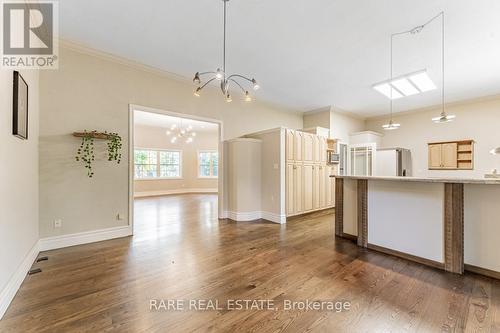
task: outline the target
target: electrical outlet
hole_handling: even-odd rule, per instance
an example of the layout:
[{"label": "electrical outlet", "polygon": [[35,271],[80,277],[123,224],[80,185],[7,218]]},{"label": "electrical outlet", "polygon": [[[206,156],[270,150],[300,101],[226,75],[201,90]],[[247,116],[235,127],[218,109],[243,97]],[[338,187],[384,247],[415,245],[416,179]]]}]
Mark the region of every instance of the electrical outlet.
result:
[{"label": "electrical outlet", "polygon": [[61,228],[62,226],[62,221],[61,219],[57,219],[55,220],[54,221],[54,228]]},{"label": "electrical outlet", "polygon": [[123,216],[119,213],[117,213],[116,218],[117,221],[119,221],[123,220]]}]

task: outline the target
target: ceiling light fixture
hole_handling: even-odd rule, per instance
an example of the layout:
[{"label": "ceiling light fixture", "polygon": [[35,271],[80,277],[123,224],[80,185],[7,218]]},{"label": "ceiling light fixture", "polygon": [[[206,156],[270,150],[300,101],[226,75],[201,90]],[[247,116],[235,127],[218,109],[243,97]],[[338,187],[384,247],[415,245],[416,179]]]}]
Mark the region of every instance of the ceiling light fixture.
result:
[{"label": "ceiling light fixture", "polygon": [[441,31],[442,35],[441,42],[441,54],[442,76],[442,104],[440,116],[432,118],[433,123],[445,123],[453,121],[457,117],[454,115],[447,115],[445,108],[445,17],[444,12],[440,12],[439,14],[430,20],[427,24],[431,22],[436,18],[441,17]]},{"label": "ceiling light fixture", "polygon": [[410,96],[436,89],[436,86],[429,76],[426,70],[422,70],[394,78],[393,75],[393,45],[394,37],[407,34],[418,34],[429,24],[441,16],[442,20],[442,50],[441,54],[442,66],[442,102],[442,110],[440,116],[431,119],[437,123],[443,123],[452,121],[457,116],[451,115],[447,115],[445,111],[445,57],[444,42],[445,38],[444,29],[444,12],[440,12],[424,24],[409,30],[391,34],[390,47],[390,80],[375,84],[371,87],[390,99],[390,119],[389,123],[382,126],[385,130],[391,130],[399,128],[401,124],[395,124],[392,119],[393,109],[393,100],[408,96]]},{"label": "ceiling light fixture", "polygon": [[371,87],[379,92],[388,98],[393,100],[422,93],[433,90],[437,88],[433,81],[429,77],[427,70],[424,69],[419,71],[410,73],[396,77],[396,78],[375,84]]},{"label": "ceiling light fixture", "polygon": [[[223,63],[222,68],[218,68],[215,72],[211,71],[207,72],[196,72],[192,81],[196,84],[202,84],[195,90],[194,95],[198,97],[201,95],[201,90],[207,86],[207,85],[215,80],[221,81],[220,87],[225,99],[229,104],[232,100],[230,93],[230,86],[235,85],[240,88],[245,96],[245,101],[252,101],[248,99],[248,91],[244,89],[242,85],[239,81],[241,80],[250,82],[252,85],[254,90],[258,90],[260,86],[254,78],[249,78],[239,74],[226,75],[226,22],[227,12],[226,8],[228,0],[223,0]],[[203,84],[202,83],[201,77],[209,74],[212,76]]]},{"label": "ceiling light fixture", "polygon": [[177,124],[173,124],[170,126],[170,130],[167,130],[166,133],[167,136],[172,136],[171,140],[169,141],[174,144],[177,140],[179,138],[187,137],[186,142],[186,143],[190,143],[193,142],[195,135],[196,137],[196,132],[193,131],[193,129],[192,125],[188,125],[188,126],[184,128],[182,123],[182,119],[179,127]]}]

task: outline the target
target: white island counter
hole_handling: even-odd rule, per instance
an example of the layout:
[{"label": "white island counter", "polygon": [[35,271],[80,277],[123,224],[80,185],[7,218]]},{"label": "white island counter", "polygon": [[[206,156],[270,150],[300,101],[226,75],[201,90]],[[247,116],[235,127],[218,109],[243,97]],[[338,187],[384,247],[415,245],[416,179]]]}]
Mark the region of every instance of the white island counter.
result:
[{"label": "white island counter", "polygon": [[500,188],[500,179],[473,179],[353,176],[336,176],[336,215],[335,232],[337,236],[351,238],[356,237],[359,246],[371,248],[460,274],[466,269],[494,277],[500,277]]}]

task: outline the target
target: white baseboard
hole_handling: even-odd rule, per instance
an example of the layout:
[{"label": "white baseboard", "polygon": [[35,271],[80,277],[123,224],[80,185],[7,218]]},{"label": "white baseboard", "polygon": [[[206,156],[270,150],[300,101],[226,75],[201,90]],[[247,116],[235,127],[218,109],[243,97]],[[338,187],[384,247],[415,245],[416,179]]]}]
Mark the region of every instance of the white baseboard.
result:
[{"label": "white baseboard", "polygon": [[134,195],[135,198],[145,197],[156,196],[170,195],[177,194],[200,193],[218,193],[218,189],[208,188],[187,188],[185,189],[161,190],[162,191],[151,191],[135,192]]},{"label": "white baseboard", "polygon": [[40,251],[44,251],[78,245],[124,237],[132,235],[132,226],[122,226],[116,227],[71,234],[63,235],[39,239],[39,247]]},{"label": "white baseboard", "polygon": [[272,222],[282,224],[286,223],[286,215],[281,215],[269,212],[262,211],[246,212],[241,212],[225,211],[221,218],[227,218],[236,221],[251,221],[260,219],[264,219]]},{"label": "white baseboard", "polygon": [[0,293],[0,321],[7,310],[11,302],[12,301],[30,269],[31,268],[39,253],[39,242],[36,242],[14,274]]},{"label": "white baseboard", "polygon": [[274,213],[263,211],[261,213],[262,219],[281,224],[285,224],[286,222],[286,215],[282,214],[282,215]]}]

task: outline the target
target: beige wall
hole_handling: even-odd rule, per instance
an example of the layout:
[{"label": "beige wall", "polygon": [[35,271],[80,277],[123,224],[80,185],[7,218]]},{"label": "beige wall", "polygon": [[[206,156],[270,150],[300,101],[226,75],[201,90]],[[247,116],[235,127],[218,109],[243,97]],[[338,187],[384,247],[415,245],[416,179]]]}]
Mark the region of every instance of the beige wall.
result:
[{"label": "beige wall", "polygon": [[[392,131],[385,131],[382,140],[382,147],[401,147],[410,149],[412,154],[414,176],[447,177],[477,177],[481,178],[493,168],[500,168],[500,157],[488,154],[492,148],[500,146],[500,97],[491,99],[464,103],[447,107],[447,113],[457,115],[456,120],[450,123],[436,124],[430,120],[441,112],[439,108],[419,112],[395,115],[394,121],[401,124],[401,129]],[[446,171],[428,170],[428,154],[427,143],[443,141],[458,140],[463,139],[475,139],[475,167],[473,171]],[[382,124],[387,123],[387,118],[383,119],[371,119],[367,121],[367,129],[380,132]]]},{"label": "beige wall", "polygon": [[304,128],[310,128],[317,127],[330,128],[330,108],[326,108],[328,109],[315,110],[304,113]]},{"label": "beige wall", "polygon": [[262,155],[260,169],[261,167],[261,191],[260,195],[261,205],[261,211],[278,215],[286,215],[285,202],[285,198],[281,196],[285,194],[285,168],[284,161],[285,137],[284,128],[277,129],[266,133],[248,135],[248,137],[261,140],[262,144],[261,153]]},{"label": "beige wall", "polygon": [[[38,219],[39,202],[38,181],[38,141],[39,119],[39,72],[35,70],[19,71],[29,86],[29,125],[28,140],[22,140],[12,136],[13,71],[1,69],[0,74],[0,149],[2,160],[0,164],[0,270],[0,296],[4,297],[5,287],[16,271],[38,241],[39,232]],[[4,309],[0,306],[0,319]],[[6,299],[0,299],[0,304]]]},{"label": "beige wall", "polygon": [[[142,105],[159,109],[217,119],[223,121],[223,139],[238,137],[246,133],[282,126],[301,128],[303,123],[301,114],[260,102],[247,103],[242,102],[236,97],[232,103],[226,103],[217,88],[210,88],[199,99],[193,96],[193,84],[188,80],[176,80],[152,71],[147,71],[111,60],[99,54],[94,55],[87,51],[75,50],[74,46],[61,45],[59,70],[45,71],[40,76],[41,93],[40,146],[40,196],[41,200],[40,219],[40,231],[42,237],[80,232],[124,225],[128,225],[128,152],[125,145],[122,164],[118,165],[106,161],[101,151],[95,163],[95,175],[93,179],[86,178],[84,169],[73,157],[80,141],[70,135],[75,130],[92,129],[114,131],[122,135],[124,142],[128,142],[129,103]],[[63,228],[53,229],[53,219],[63,219]],[[116,218],[118,212],[125,218],[119,222]]]},{"label": "beige wall", "polygon": [[234,214],[245,215],[245,213],[261,212],[261,195],[262,191],[261,182],[261,174],[262,144],[261,140],[246,138],[240,138],[227,141],[227,162],[228,177],[227,182],[230,195],[228,199],[228,207],[229,217],[234,219],[239,220]]},{"label": "beige wall", "polygon": [[363,118],[337,111],[332,107],[327,107],[327,108],[311,111],[304,114],[304,128],[321,127],[330,129],[330,137],[337,139],[345,143],[349,143],[349,134],[365,130],[365,122]]},{"label": "beige wall", "polygon": [[182,150],[182,179],[146,180],[136,180],[134,189],[136,194],[140,195],[151,194],[166,192],[197,190],[205,189],[209,191],[217,191],[217,179],[198,178],[198,151],[203,150],[213,150],[217,151],[219,142],[217,130],[206,132],[198,131],[196,137],[192,143],[188,144],[179,140],[175,143],[171,143],[165,132],[165,128],[140,125],[134,125],[134,142],[136,148],[163,149]]},{"label": "beige wall", "polygon": [[349,134],[365,130],[365,123],[364,119],[360,118],[347,114],[332,110],[330,116],[330,126],[331,136],[336,139],[340,139],[340,141],[345,143],[349,143]]}]

